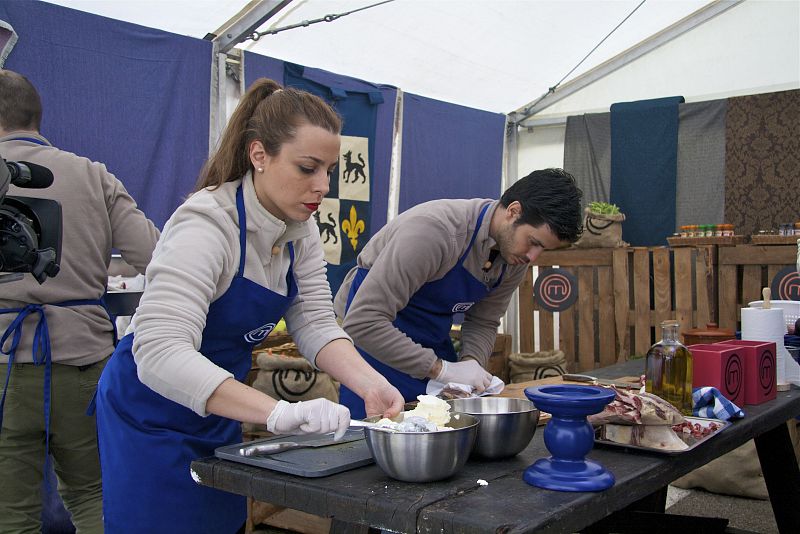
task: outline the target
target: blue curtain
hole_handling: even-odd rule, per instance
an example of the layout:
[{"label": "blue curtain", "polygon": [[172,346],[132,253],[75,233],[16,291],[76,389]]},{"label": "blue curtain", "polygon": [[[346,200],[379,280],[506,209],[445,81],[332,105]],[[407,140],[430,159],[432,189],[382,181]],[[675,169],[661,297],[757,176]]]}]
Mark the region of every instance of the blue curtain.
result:
[{"label": "blue curtain", "polygon": [[420,203],[440,198],[499,198],[502,192],[502,166],[505,120],[504,115],[461,106],[411,94],[405,92],[403,107],[403,129],[399,211],[403,211]]},{"label": "blue curtain", "polygon": [[[212,47],[210,42],[177,35],[41,2],[2,0],[0,4],[0,18],[11,24],[20,37],[4,67],[27,76],[40,92],[44,110],[41,133],[57,147],[105,164],[123,183],[149,218],[160,227],[192,189],[208,152],[210,82]],[[59,171],[53,168],[57,180]]]},{"label": "blue curtain", "polygon": [[611,165],[610,202],[618,205],[626,217],[623,227],[623,239],[634,246],[654,246],[663,245],[668,237],[674,233],[676,224],[676,189],[678,134],[678,108],[684,97],[669,97],[651,100],[612,104],[611,109]]}]

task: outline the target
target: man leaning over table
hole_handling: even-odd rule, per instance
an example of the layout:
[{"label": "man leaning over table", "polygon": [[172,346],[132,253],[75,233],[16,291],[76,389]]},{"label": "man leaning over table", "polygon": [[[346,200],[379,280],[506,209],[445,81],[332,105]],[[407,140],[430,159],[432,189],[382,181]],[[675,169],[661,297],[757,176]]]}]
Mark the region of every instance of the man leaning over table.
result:
[{"label": "man leaning over table", "polygon": [[[336,296],[335,308],[344,328],[366,360],[400,390],[407,402],[425,393],[428,381],[465,384],[479,394],[488,387],[492,378],[485,368],[493,347],[499,322],[528,267],[542,251],[564,247],[577,240],[582,232],[580,206],[581,193],[570,174],[560,169],[536,170],[508,188],[499,200],[483,199],[450,199],[430,201],[416,206],[399,215],[376,234],[358,256],[357,265],[347,275]],[[339,402],[348,407],[353,418],[365,416],[363,401],[342,385]],[[457,356],[450,338],[453,316],[458,313],[465,313],[461,330],[462,352]]]}]

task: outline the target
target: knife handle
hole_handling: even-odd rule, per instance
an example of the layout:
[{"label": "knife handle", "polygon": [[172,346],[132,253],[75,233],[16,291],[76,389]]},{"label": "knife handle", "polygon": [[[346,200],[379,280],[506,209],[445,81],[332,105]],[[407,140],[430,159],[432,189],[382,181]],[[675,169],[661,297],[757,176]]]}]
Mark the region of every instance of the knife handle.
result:
[{"label": "knife handle", "polygon": [[569,381],[591,383],[597,383],[597,378],[588,375],[576,374],[565,374],[561,376],[562,380]]},{"label": "knife handle", "polygon": [[295,442],[276,442],[274,443],[268,443],[248,446],[239,449],[239,454],[243,456],[252,456],[260,454],[272,454],[292,449],[305,447],[307,445]]}]

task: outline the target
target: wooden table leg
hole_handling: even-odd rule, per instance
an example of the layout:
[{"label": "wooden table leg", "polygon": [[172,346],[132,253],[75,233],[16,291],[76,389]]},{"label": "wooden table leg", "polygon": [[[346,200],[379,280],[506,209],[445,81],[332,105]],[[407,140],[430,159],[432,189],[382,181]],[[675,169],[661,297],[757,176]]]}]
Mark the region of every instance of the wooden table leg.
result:
[{"label": "wooden table leg", "polygon": [[780,533],[796,532],[800,521],[800,472],[791,442],[787,425],[781,424],[755,438],[755,443],[777,525]]}]

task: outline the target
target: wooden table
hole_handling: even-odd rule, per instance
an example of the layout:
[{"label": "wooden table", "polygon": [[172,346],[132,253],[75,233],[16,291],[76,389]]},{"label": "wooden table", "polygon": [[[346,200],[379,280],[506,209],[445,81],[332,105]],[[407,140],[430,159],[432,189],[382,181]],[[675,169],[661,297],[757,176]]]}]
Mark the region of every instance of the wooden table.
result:
[{"label": "wooden table", "polygon": [[[663,512],[667,484],[754,438],[779,529],[783,532],[795,532],[800,520],[800,475],[785,422],[800,414],[800,388],[780,393],[775,401],[756,406],[746,406],[747,417],[734,423],[726,430],[693,450],[673,456],[597,446],[588,456],[607,467],[616,476],[616,484],[605,492],[581,493],[549,491],[528,485],[522,479],[522,472],[538,458],[550,456],[543,443],[541,427],[527,448],[514,458],[498,461],[468,461],[464,468],[448,480],[423,484],[405,483],[389,478],[375,464],[323,478],[303,478],[213,458],[195,460],[191,466],[205,485],[333,519],[332,532],[367,531],[371,527],[401,532],[517,533],[530,532],[565,533],[581,531],[604,532],[615,522],[615,532],[625,532],[620,526],[630,514]],[[603,378],[634,376],[641,372],[643,361],[637,360],[593,371],[593,375]],[[669,523],[664,515],[656,525],[663,527]],[[477,480],[486,480],[488,485],[480,486]],[[650,534],[660,529],[647,527]],[[631,531],[643,528],[640,522]]]}]

